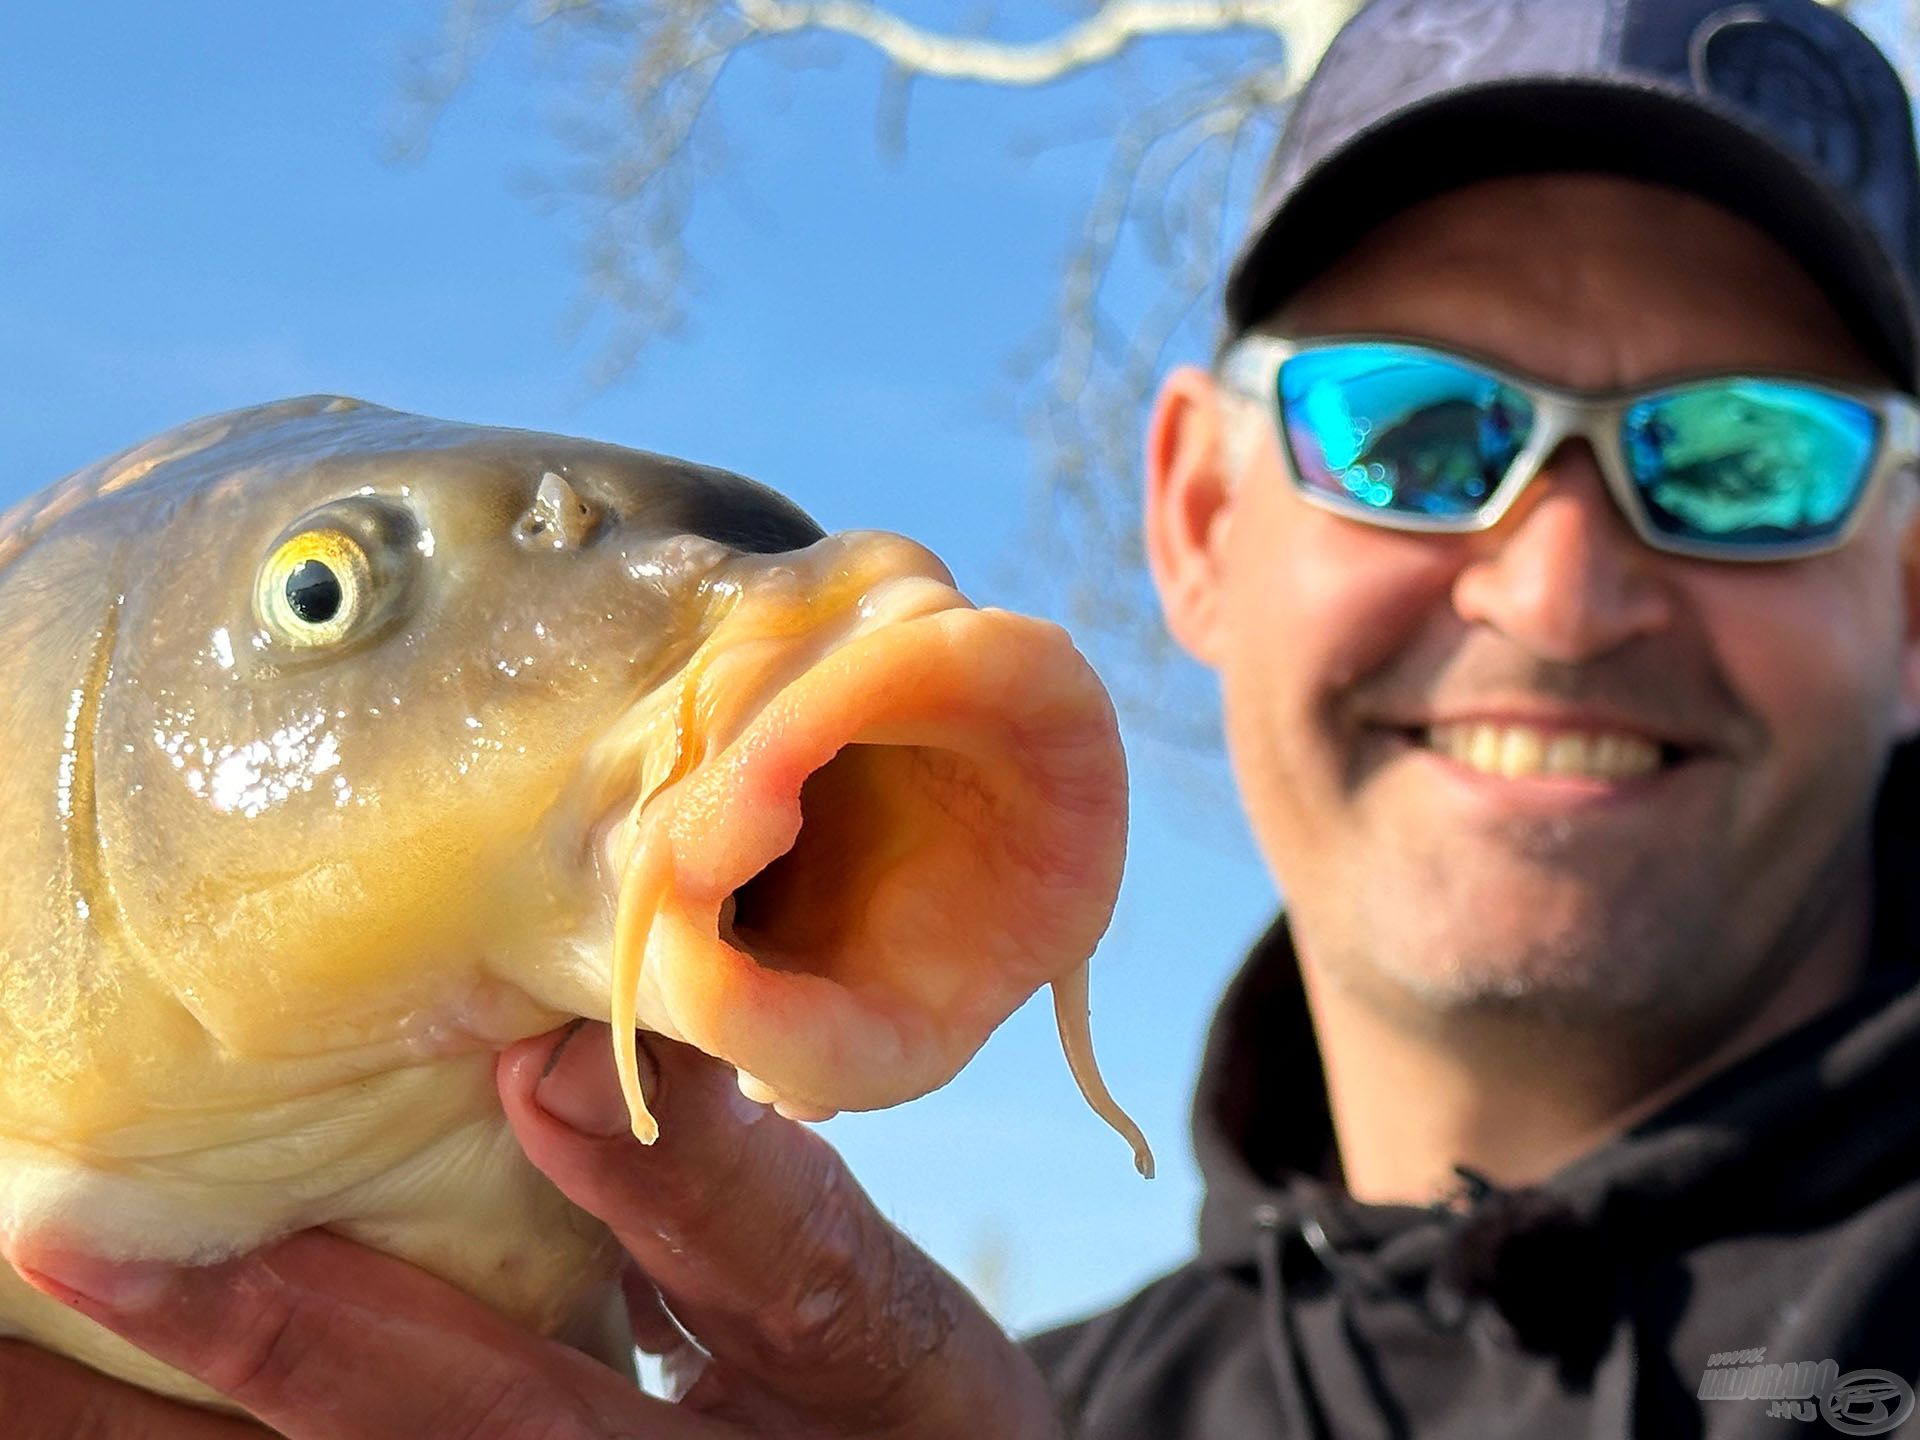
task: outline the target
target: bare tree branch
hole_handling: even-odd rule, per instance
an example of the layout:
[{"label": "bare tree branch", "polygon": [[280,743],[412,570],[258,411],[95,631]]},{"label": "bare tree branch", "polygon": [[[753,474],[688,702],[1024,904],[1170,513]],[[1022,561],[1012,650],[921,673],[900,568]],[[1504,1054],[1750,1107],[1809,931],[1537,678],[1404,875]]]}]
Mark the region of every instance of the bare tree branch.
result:
[{"label": "bare tree branch", "polygon": [[[1107,669],[1125,708],[1160,736],[1207,747],[1216,728],[1167,664],[1182,665],[1160,627],[1136,533],[1138,449],[1143,411],[1171,346],[1213,338],[1200,332],[1258,168],[1302,82],[1361,0],[1078,0],[1085,9],[1036,41],[995,38],[990,0],[970,33],[943,33],[908,20],[885,0],[445,0],[439,63],[421,65],[409,88],[425,134],[506,21],[517,15],[549,41],[548,56],[569,72],[553,90],[573,105],[562,127],[577,161],[549,189],[560,206],[581,220],[585,291],[575,320],[610,327],[595,370],[608,381],[628,371],[652,339],[682,324],[701,280],[685,239],[696,195],[726,167],[723,81],[734,60],[753,49],[815,61],[856,46],[886,62],[874,114],[880,152],[901,153],[914,86],[931,78],[1029,90],[1095,71],[1111,77],[1119,116],[1061,142],[1103,144],[1098,183],[1061,261],[1058,303],[1017,365],[1018,405],[1040,472],[1033,512],[1048,554],[1076,553],[1084,563],[1053,593],[1092,640],[1105,642]],[[1201,80],[1166,94],[1130,94],[1126,52],[1144,42],[1185,39]],[[1838,10],[1889,32],[1882,42],[1912,88],[1920,0],[1824,0]],[[1205,49],[1197,37],[1250,31],[1253,43]],[[1029,586],[1055,581],[1059,567],[1018,577]]]},{"label": "bare tree branch", "polygon": [[838,34],[866,42],[904,70],[930,77],[1012,86],[1042,85],[1108,60],[1140,38],[1181,33],[1211,33],[1250,27],[1283,36],[1313,5],[1283,0],[1110,0],[1084,20],[1043,41],[1021,44],[935,33],[912,24],[869,0],[734,0],[745,20],[767,34],[808,29]]}]

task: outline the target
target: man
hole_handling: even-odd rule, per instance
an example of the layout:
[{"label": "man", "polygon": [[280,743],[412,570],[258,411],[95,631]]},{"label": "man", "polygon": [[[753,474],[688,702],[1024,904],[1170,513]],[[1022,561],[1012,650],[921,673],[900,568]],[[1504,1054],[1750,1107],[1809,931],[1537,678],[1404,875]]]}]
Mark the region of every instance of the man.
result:
[{"label": "man", "polygon": [[[1817,1414],[1855,1434],[1905,1425],[1920,1364],[1920,1134],[1909,1096],[1920,1062],[1905,764],[1873,813],[1891,752],[1920,726],[1920,557],[1911,456],[1876,463],[1801,428],[1816,392],[1691,378],[1792,371],[1844,386],[1913,392],[1915,163],[1907,102],[1889,68],[1845,22],[1809,4],[1442,5],[1380,0],[1342,32],[1291,120],[1262,220],[1227,286],[1237,337],[1214,376],[1183,371],[1163,387],[1149,439],[1148,549],[1173,631],[1221,676],[1226,732],[1243,801],[1290,911],[1235,984],[1212,1039],[1195,1119],[1209,1186],[1200,1260],[1112,1313],[1035,1345],[1081,1435],[1744,1435]],[[1540,386],[1628,396],[1574,408]]]},{"label": "man", "polygon": [[[648,1403],[591,1362],[520,1333],[402,1264],[317,1234],[211,1271],[145,1272],[54,1254],[11,1257],[53,1292],[296,1437],[905,1437],[1488,1436],[1774,1434],[1789,1416],[1867,1435],[1905,1425],[1920,1356],[1920,974],[1914,969],[1908,740],[1920,727],[1920,496],[1914,481],[1916,167],[1905,93],[1864,37],[1808,0],[1376,1],[1337,39],[1284,137],[1275,183],[1229,286],[1230,344],[1217,374],[1181,370],[1164,385],[1149,435],[1148,545],[1172,629],[1221,676],[1227,738],[1246,810],[1289,903],[1222,1006],[1195,1113],[1209,1190],[1199,1259],[1104,1315],[1015,1349],[953,1283],[881,1220],[816,1136],[740,1101],[723,1070],[656,1041],[646,1087],[669,1140],[645,1153],[629,1141],[604,1042],[531,1041],[503,1057],[500,1089],[527,1152],[633,1253],[636,1338],[655,1350],[692,1355],[659,1297],[711,1355],[683,1406]],[[17,1347],[0,1364],[8,1435],[217,1437],[252,1431],[122,1390]]]}]

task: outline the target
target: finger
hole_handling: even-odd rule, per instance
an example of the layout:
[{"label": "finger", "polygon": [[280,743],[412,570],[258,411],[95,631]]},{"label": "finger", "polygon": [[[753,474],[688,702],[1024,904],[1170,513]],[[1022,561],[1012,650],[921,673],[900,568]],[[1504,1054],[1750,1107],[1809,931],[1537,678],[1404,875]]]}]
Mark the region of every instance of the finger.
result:
[{"label": "finger", "polygon": [[113,1379],[80,1364],[18,1341],[0,1341],[0,1412],[9,1440],[71,1440],[82,1435],[90,1440],[262,1440],[269,1434],[254,1424],[200,1408],[178,1404]]},{"label": "finger", "polygon": [[642,1037],[643,1084],[661,1136],[650,1148],[632,1138],[604,1025],[569,1031],[558,1050],[551,1035],[515,1047],[502,1056],[500,1079],[505,1108],[525,1151],[572,1200],[608,1223],[685,1324],[730,1376],[744,1372],[811,1420],[854,1424],[863,1432],[1024,1434],[1016,1424],[985,1412],[985,1394],[1006,1405],[1008,1417],[1048,1412],[1038,1374],[965,1290],[880,1215],[829,1145],[811,1130],[741,1096],[730,1068],[657,1036]]},{"label": "finger", "polygon": [[719,1440],[725,1432],[641,1394],[629,1381],[568,1347],[523,1332],[473,1298],[409,1264],[323,1232],[306,1232],[256,1255],[200,1270],[108,1262],[44,1247],[17,1246],[10,1258],[29,1282],[222,1394],[293,1440],[505,1440],[508,1436],[597,1437],[617,1432],[645,1440]]}]

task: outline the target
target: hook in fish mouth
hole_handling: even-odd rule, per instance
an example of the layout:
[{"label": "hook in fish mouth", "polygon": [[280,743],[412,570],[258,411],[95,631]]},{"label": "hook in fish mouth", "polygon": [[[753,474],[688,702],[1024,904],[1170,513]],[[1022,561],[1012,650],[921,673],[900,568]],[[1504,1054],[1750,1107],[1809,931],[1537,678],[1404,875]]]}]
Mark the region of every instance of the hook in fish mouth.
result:
[{"label": "hook in fish mouth", "polygon": [[605,859],[619,879],[610,1004],[616,1055],[638,1137],[654,1139],[631,1048],[636,1024],[685,1041],[735,1066],[743,1092],[800,1119],[891,1106],[946,1084],[1002,1021],[1042,985],[1052,985],[1066,1058],[1089,1103],[1130,1141],[1143,1174],[1152,1171],[1145,1140],[1108,1094],[1093,1061],[1087,1015],[1087,963],[1116,899],[1126,828],[1125,767],[1111,705],[1097,679],[1057,626],[998,610],[976,610],[942,579],[898,574],[829,603],[759,614],[746,596],[679,680],[672,760],[658,784],[605,834]]}]

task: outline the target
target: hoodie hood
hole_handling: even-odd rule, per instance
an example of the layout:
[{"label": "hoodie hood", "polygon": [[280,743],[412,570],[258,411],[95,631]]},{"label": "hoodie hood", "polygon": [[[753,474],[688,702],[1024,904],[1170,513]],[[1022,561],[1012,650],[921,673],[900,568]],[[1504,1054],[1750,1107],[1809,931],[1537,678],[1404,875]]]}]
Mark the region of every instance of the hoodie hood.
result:
[{"label": "hoodie hood", "polygon": [[[1911,893],[1920,855],[1920,760],[1910,745],[1897,751],[1881,790],[1875,830],[1876,903],[1871,954],[1860,984],[1842,1001],[1714,1075],[1609,1142],[1532,1187],[1505,1190],[1462,1167],[1456,1194],[1430,1206],[1357,1203],[1341,1187],[1321,1060],[1284,916],[1260,940],[1226,993],[1209,1036],[1194,1102],[1193,1140],[1207,1188],[1200,1224],[1200,1266],[1258,1277],[1268,1363],[1296,1434],[1367,1432],[1327,1429],[1320,1408],[1329,1393],[1382,1415],[1383,1433],[1401,1433],[1355,1316],[1380,1303],[1414,1306],[1437,1330],[1491,1326],[1505,1347],[1555,1356],[1573,1385],[1616,1413],[1593,1434],[1634,1433],[1633,1404],[1648,1297],[1634,1295],[1621,1256],[1681,1252],[1728,1233],[1787,1233],[1829,1222],[1913,1171],[1920,1144],[1920,949],[1920,909]],[[1309,1374],[1308,1353],[1343,1352],[1345,1377]],[[1326,1306],[1300,1306],[1300,1296],[1332,1297],[1336,1323],[1326,1323]],[[1305,1339],[1301,1326],[1319,1323],[1326,1335]]]},{"label": "hoodie hood", "polygon": [[[1847,999],[1742,1059],[1530,1191],[1503,1191],[1461,1167],[1460,1201],[1483,1207],[1500,1194],[1558,1198],[1554,1211],[1596,1224],[1611,1209],[1660,1210],[1665,1224],[1677,1223],[1690,1208],[1717,1209],[1731,1189],[1752,1219],[1782,1222],[1843,1192],[1877,1163],[1920,1146],[1920,1108],[1910,1103],[1920,1079],[1920,969],[1887,946]],[[1358,1244],[1384,1246],[1450,1225],[1460,1206],[1372,1205],[1351,1200],[1340,1185],[1320,1057],[1284,916],[1263,936],[1226,993],[1207,1043],[1194,1109],[1193,1139],[1206,1185],[1200,1236],[1202,1258],[1226,1266],[1251,1263],[1260,1229],[1313,1222]],[[1900,1120],[1863,1135],[1832,1133],[1832,1118],[1848,1111]],[[1431,1246],[1398,1245],[1406,1269],[1436,1258]],[[1263,1100],[1287,1096],[1285,1109],[1269,1110]]]}]

